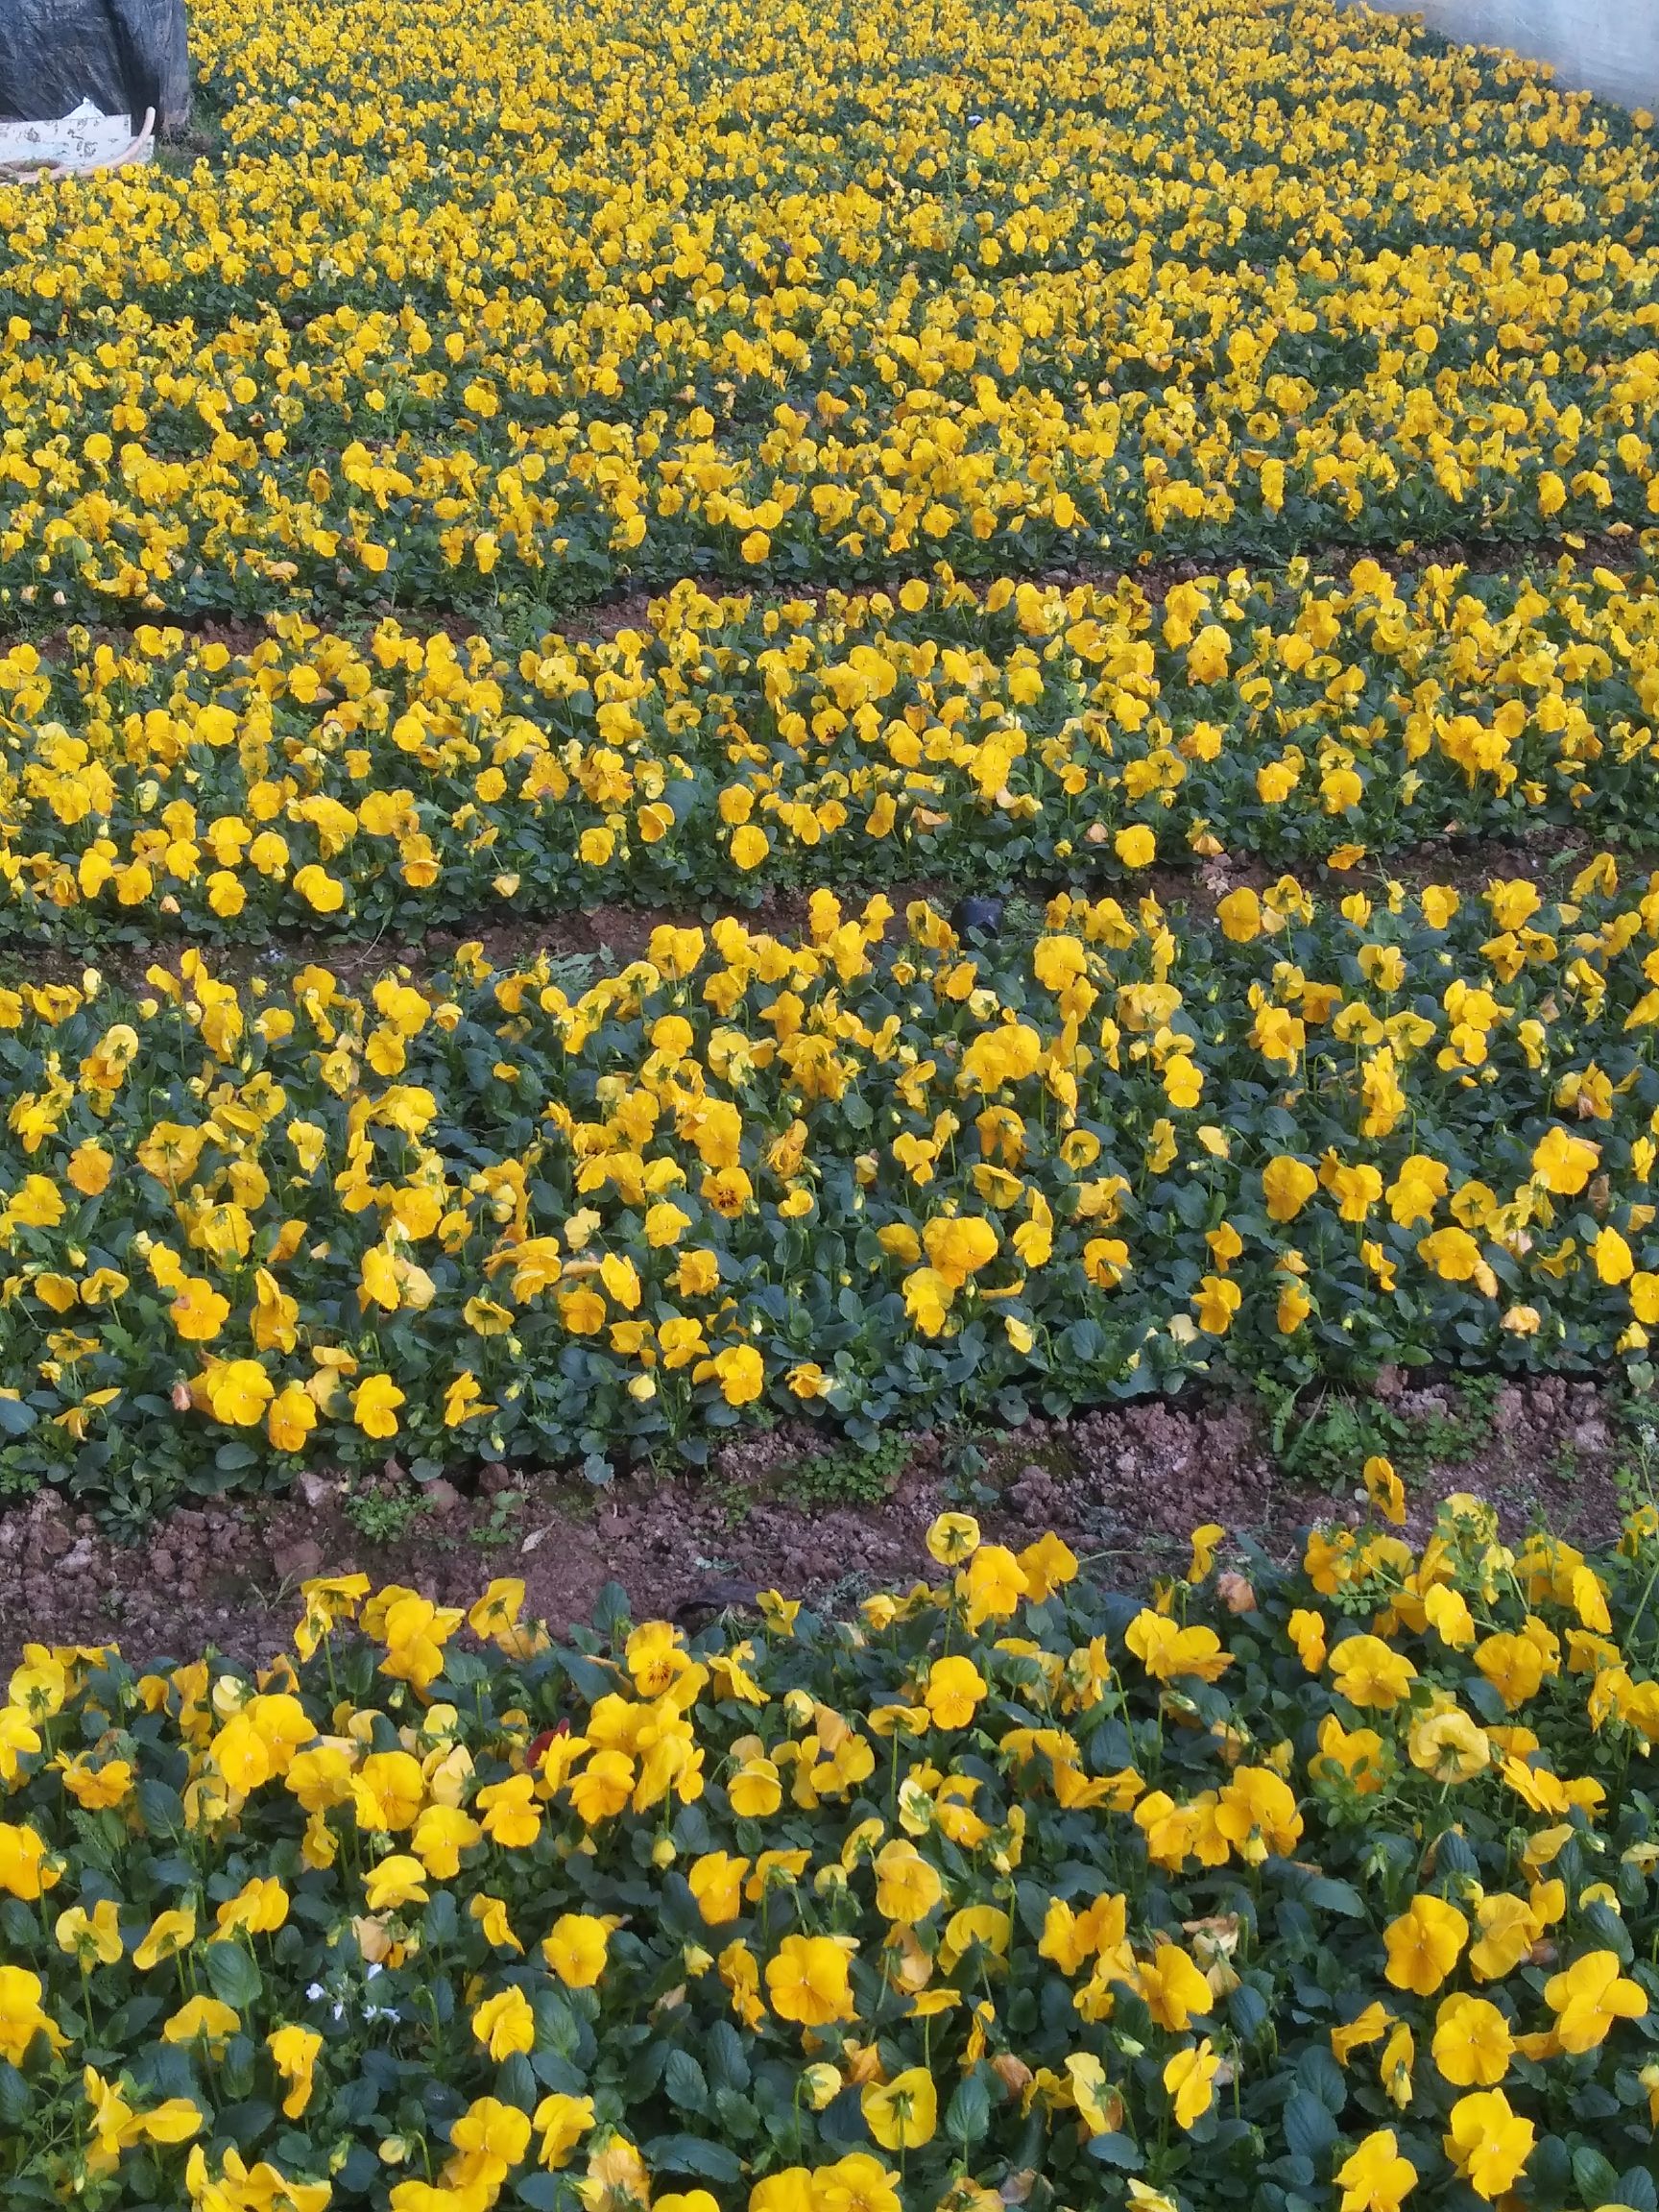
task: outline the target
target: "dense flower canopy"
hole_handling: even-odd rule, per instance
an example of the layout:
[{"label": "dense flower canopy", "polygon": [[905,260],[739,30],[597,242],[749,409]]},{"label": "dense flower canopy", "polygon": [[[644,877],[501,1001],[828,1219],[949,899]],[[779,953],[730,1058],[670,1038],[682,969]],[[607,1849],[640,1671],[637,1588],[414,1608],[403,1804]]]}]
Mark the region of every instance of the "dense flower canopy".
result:
[{"label": "dense flower canopy", "polygon": [[1064,590],[998,578],[977,595],[947,570],[884,591],[769,604],[680,587],[605,643],[545,635],[531,648],[417,633],[389,618],[356,641],[288,615],[245,653],[146,623],[120,639],[71,630],[61,661],[21,642],[0,657],[0,749],[9,804],[0,820],[0,928],[69,936],[172,928],[199,941],[257,939],[275,923],[344,932],[389,925],[414,936],[437,921],[705,893],[749,901],[781,884],[858,883],[902,865],[972,884],[1042,873],[1129,882],[1156,862],[1327,859],[1341,871],[1446,830],[1503,837],[1541,824],[1659,838],[1659,587],[1646,560],[1628,577],[1562,562],[1551,575],[1482,575],[1432,563],[1413,581],[1366,559],[1341,577],[1239,568],[1177,584],[1155,605],[1135,583]]},{"label": "dense flower canopy", "polygon": [[1188,1571],[1139,1599],[1103,1598],[1053,1535],[1013,1552],[954,1513],[931,1530],[936,1576],[831,1623],[768,1592],[757,1622],[697,1638],[605,1605],[599,1630],[561,1647],[522,1618],[523,1584],[498,1579],[467,1614],[353,1575],[309,1582],[291,1652],[256,1677],[207,1659],[136,1674],[111,1650],[29,1648],[0,1707],[0,2176],[9,2205],[181,2206],[200,2212],[487,2212],[499,2203],[560,2212],[988,2212],[1008,2202],[1183,2212],[1650,2205],[1659,2105],[1659,1856],[1651,1787],[1659,1722],[1649,1606],[1659,1556],[1654,1510],[1632,1517],[1619,1551],[1595,1560],[1541,1536],[1507,1548],[1488,1507],[1455,1497],[1420,1554],[1383,1528],[1310,1536],[1301,1567],[1215,1575],[1216,1527],[1197,1530]]},{"label": "dense flower canopy", "polygon": [[0,1062],[12,1098],[0,1142],[0,1466],[92,1490],[133,1512],[179,1485],[299,1465],[304,1455],[554,1457],[671,1448],[695,1460],[724,1428],[783,1409],[854,1421],[1022,1414],[1167,1388],[1200,1373],[1346,1374],[1384,1360],[1584,1368],[1622,1358],[1643,1379],[1659,1312],[1659,1084],[1648,1044],[1659,1017],[1659,878],[1627,886],[1603,854],[1550,901],[1525,878],[1314,900],[1293,878],[1228,895],[1213,927],[1174,926],[1156,902],[1055,899],[1038,927],[965,943],[936,907],[814,896],[803,937],[662,924],[642,957],[579,982],[541,960],[496,974],[474,945],[435,983],[390,971],[359,995],[317,964],[276,985],[224,981],[193,951],[134,1001],[101,979],[0,990]]},{"label": "dense flower canopy", "polygon": [[[0,1498],[50,1483],[129,1525],[183,1492],[284,1482],[301,1466],[703,1459],[740,1423],[999,1421],[1245,1375],[1295,1385],[1403,1365],[1651,1373],[1659,1306],[1659,880],[1630,859],[1659,834],[1659,221],[1653,124],[1327,0],[858,0],[842,10],[540,0],[198,0],[207,151],[71,184],[0,184]],[[556,1644],[503,1576],[467,1612],[352,1574],[308,1580],[291,1647],[266,1669],[28,1643],[0,1700],[0,2200],[12,2212],[1659,2212],[1658,1513],[1649,1502],[1593,1557],[1456,1496],[1414,1551],[1401,1479],[1380,1454],[1351,1471],[1372,1518],[1310,1534],[1289,1569],[1197,1529],[1184,1573],[1111,1597],[1055,1535],[990,1543],[966,1510],[933,1524],[930,1579],[828,1620],[776,1592],[694,1638],[609,1594],[595,1628]],[[482,926],[606,900],[657,909],[638,958],[486,957]],[[1574,850],[1547,869],[1423,867],[1422,841],[1547,830]],[[443,971],[397,954],[448,923],[478,930]],[[116,982],[110,940],[173,937],[163,954]],[[1022,889],[1001,914],[896,891]],[[720,909],[809,891],[781,929]],[[295,926],[386,953],[276,950]],[[581,611],[644,585],[608,635]]]},{"label": "dense flower canopy", "polygon": [[570,606],[619,579],[751,572],[781,584],[952,565],[990,573],[1156,545],[1185,549],[1647,528],[1654,512],[1655,150],[1649,130],[1516,63],[1430,49],[1407,28],[1329,2],[955,0],[922,13],[885,0],[831,11],[705,0],[569,10],[543,0],[410,0],[343,11],[330,0],[204,0],[191,13],[224,141],[213,156],[40,194],[0,188],[0,415],[12,504],[0,541],[0,592],[32,609],[263,610],[273,603]]}]

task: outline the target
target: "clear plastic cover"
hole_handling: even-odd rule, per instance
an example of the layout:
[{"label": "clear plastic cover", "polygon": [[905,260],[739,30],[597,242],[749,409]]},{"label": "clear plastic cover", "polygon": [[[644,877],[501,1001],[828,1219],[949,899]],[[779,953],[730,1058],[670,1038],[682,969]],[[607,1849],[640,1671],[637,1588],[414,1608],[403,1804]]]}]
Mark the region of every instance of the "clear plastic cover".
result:
[{"label": "clear plastic cover", "polygon": [[1338,0],[1339,6],[1370,5],[1382,13],[1421,15],[1429,28],[1461,43],[1498,47],[1552,64],[1562,85],[1586,89],[1634,109],[1659,110],[1659,4],[1654,0]]}]

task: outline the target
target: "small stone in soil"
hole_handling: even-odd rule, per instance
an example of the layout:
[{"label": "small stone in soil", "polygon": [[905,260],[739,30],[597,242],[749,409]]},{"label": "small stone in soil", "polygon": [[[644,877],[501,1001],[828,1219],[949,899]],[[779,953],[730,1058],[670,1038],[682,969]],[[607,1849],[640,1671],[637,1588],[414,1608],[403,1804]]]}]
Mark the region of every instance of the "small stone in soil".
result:
[{"label": "small stone in soil", "polygon": [[283,1581],[299,1583],[320,1575],[324,1568],[324,1555],[320,1545],[308,1538],[301,1538],[291,1543],[274,1548],[270,1555],[273,1569]]}]

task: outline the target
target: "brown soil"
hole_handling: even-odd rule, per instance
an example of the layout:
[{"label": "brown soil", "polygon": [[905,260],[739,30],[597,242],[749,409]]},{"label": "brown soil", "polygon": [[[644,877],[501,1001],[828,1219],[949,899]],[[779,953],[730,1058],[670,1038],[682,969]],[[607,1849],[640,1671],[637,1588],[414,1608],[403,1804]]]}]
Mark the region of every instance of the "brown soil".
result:
[{"label": "brown soil", "polygon": [[[269,1660],[285,1644],[307,1575],[362,1569],[377,1582],[407,1582],[443,1601],[469,1603],[494,1575],[523,1577],[529,1613],[557,1630],[589,1617],[607,1580],[624,1585],[635,1618],[674,1617],[691,1626],[771,1587],[834,1609],[928,1572],[923,1534],[946,1504],[974,1506],[991,1535],[1020,1545],[1050,1527],[1065,1535],[1096,1576],[1122,1586],[1185,1564],[1190,1528],[1212,1520],[1283,1556],[1311,1520],[1360,1516],[1363,1501],[1286,1479],[1274,1461],[1252,1408],[1236,1400],[1208,1406],[1149,1403],[977,1439],[985,1463],[971,1484],[948,1469],[946,1438],[918,1436],[888,1492],[876,1503],[836,1503],[856,1461],[841,1452],[826,1471],[824,1439],[803,1425],[735,1439],[706,1474],[684,1479],[632,1477],[601,1491],[565,1478],[489,1469],[470,1497],[441,1481],[421,1493],[395,1465],[352,1500],[336,1472],[314,1470],[292,1496],[175,1511],[132,1548],[117,1546],[49,1493],[0,1517],[0,1667],[26,1642],[119,1642],[132,1660],[183,1659],[209,1647],[252,1663]],[[1497,1504],[1512,1536],[1538,1519],[1581,1546],[1608,1539],[1619,1525],[1620,1430],[1611,1399],[1594,1384],[1551,1378],[1499,1391],[1488,1433],[1470,1456],[1415,1479],[1406,1535],[1421,1543],[1444,1494],[1467,1490]],[[1457,1410],[1450,1388],[1384,1375],[1378,1387],[1399,1415],[1421,1422]],[[381,1507],[425,1500],[397,1541],[373,1541],[361,1531],[365,1499]]]},{"label": "brown soil", "polygon": [[[327,968],[351,989],[361,989],[396,966],[424,977],[445,971],[462,943],[480,943],[492,967],[504,972],[527,964],[544,950],[556,958],[599,957],[624,962],[643,955],[654,927],[704,926],[713,902],[672,906],[600,902],[578,912],[507,919],[480,917],[473,923],[432,928],[416,941],[389,935],[364,940],[301,930],[276,930],[260,948],[241,943],[202,947],[211,973],[238,983],[256,974],[273,980],[311,961]],[[191,939],[181,934],[105,943],[96,949],[0,943],[0,976],[77,983],[90,961],[108,979],[135,992],[152,964],[174,969]],[[806,934],[809,892],[779,888],[765,893],[755,906],[732,909],[750,929],[792,940]],[[872,882],[839,894],[850,912],[880,889],[901,914],[912,900],[930,900],[949,908],[959,894],[930,879],[906,879],[888,883]]]}]

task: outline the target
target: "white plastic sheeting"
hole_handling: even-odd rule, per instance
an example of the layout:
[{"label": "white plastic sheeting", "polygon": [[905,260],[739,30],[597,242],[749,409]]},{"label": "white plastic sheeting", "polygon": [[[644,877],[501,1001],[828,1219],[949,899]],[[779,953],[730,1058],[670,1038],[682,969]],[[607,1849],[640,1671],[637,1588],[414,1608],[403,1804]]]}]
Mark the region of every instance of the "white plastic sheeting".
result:
[{"label": "white plastic sheeting", "polygon": [[53,174],[80,174],[151,159],[154,148],[154,118],[149,116],[147,129],[135,136],[132,118],[126,114],[103,115],[89,101],[84,101],[69,116],[54,121],[0,121],[0,175],[31,177],[43,169]]},{"label": "white plastic sheeting", "polygon": [[1464,44],[1498,47],[1552,64],[1561,85],[1587,90],[1637,110],[1659,111],[1659,0],[1337,0],[1338,7],[1372,6],[1381,13],[1420,15],[1431,29]]}]

